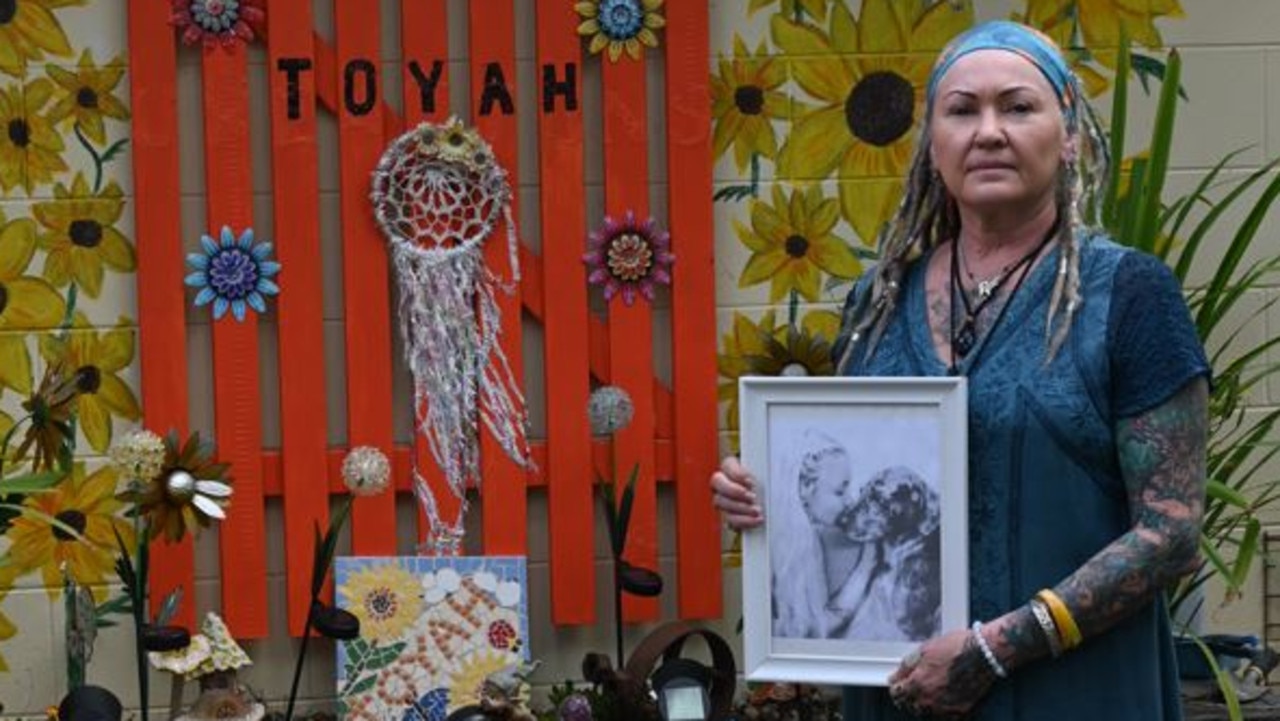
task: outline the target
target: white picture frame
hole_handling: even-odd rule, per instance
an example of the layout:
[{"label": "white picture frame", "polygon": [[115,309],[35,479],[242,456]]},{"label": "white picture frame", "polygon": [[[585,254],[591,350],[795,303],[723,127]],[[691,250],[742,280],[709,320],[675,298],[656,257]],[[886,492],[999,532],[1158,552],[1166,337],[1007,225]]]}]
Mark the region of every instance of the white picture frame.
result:
[{"label": "white picture frame", "polygon": [[740,379],[741,459],[754,476],[766,523],[743,534],[743,593],[744,675],[749,680],[883,687],[904,656],[927,638],[968,625],[967,393],[965,378],[747,377]]}]

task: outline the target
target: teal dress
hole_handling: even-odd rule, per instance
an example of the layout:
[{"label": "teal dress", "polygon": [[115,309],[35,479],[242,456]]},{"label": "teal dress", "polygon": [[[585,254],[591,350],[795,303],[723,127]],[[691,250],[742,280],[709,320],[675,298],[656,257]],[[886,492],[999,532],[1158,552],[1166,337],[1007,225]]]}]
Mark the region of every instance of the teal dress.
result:
[{"label": "teal dress", "polygon": [[[1055,249],[1036,266],[1013,297],[1002,320],[956,370],[967,376],[969,393],[970,610],[974,619],[990,620],[1026,603],[1039,589],[1054,586],[1132,526],[1113,431],[1117,421],[1157,407],[1194,378],[1208,375],[1210,370],[1176,279],[1161,261],[1096,236],[1081,242],[1082,303],[1066,341],[1052,362],[1045,366],[1046,316],[1059,256]],[[1065,718],[1136,721],[1172,721],[1182,718],[1169,618],[1163,600],[1157,600],[1062,658],[1029,664],[996,684],[972,716],[980,721],[1059,721]],[[943,376],[950,371],[934,350],[926,319],[924,262],[917,262],[905,279],[903,299],[871,358],[856,348],[848,374],[880,376]],[[893,707],[884,688],[855,688],[846,691],[845,718],[849,721],[912,719]]]}]

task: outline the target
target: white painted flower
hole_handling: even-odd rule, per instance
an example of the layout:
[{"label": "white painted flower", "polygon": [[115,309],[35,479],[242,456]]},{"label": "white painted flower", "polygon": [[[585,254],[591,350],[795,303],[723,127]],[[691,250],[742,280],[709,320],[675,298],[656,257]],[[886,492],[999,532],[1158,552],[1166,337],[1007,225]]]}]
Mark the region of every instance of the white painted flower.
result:
[{"label": "white painted flower", "polygon": [[495,596],[501,605],[508,607],[515,607],[520,603],[523,593],[523,589],[519,583],[512,581],[505,581],[497,585]]},{"label": "white painted flower", "polygon": [[473,581],[478,588],[491,593],[495,591],[498,583],[496,575],[491,572],[485,571],[481,571],[473,575]]},{"label": "white painted flower", "polygon": [[437,585],[444,590],[446,594],[457,592],[461,586],[461,576],[457,571],[451,568],[442,568],[437,573]]}]

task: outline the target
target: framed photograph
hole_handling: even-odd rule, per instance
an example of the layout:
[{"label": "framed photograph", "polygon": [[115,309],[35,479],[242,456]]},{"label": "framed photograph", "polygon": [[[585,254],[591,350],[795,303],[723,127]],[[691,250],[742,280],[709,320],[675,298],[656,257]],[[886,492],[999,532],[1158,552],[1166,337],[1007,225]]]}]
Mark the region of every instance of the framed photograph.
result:
[{"label": "framed photograph", "polygon": [[965,627],[968,621],[967,402],[965,378],[752,378],[740,379],[741,459],[754,475],[765,516],[763,527],[746,532],[743,541],[744,669],[747,679],[849,685],[883,685],[908,651],[941,632]]}]

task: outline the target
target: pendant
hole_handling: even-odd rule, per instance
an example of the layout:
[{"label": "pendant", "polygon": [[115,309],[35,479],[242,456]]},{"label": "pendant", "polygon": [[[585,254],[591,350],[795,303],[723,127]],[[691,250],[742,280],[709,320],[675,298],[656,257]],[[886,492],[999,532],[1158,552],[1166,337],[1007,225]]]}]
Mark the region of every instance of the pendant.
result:
[{"label": "pendant", "polygon": [[957,356],[963,358],[972,350],[976,341],[976,334],[972,318],[967,318],[959,330],[952,339],[952,348]]},{"label": "pendant", "polygon": [[1002,277],[997,277],[987,280],[979,281],[977,285],[977,294],[980,300],[986,300],[995,292],[1001,283]]}]

